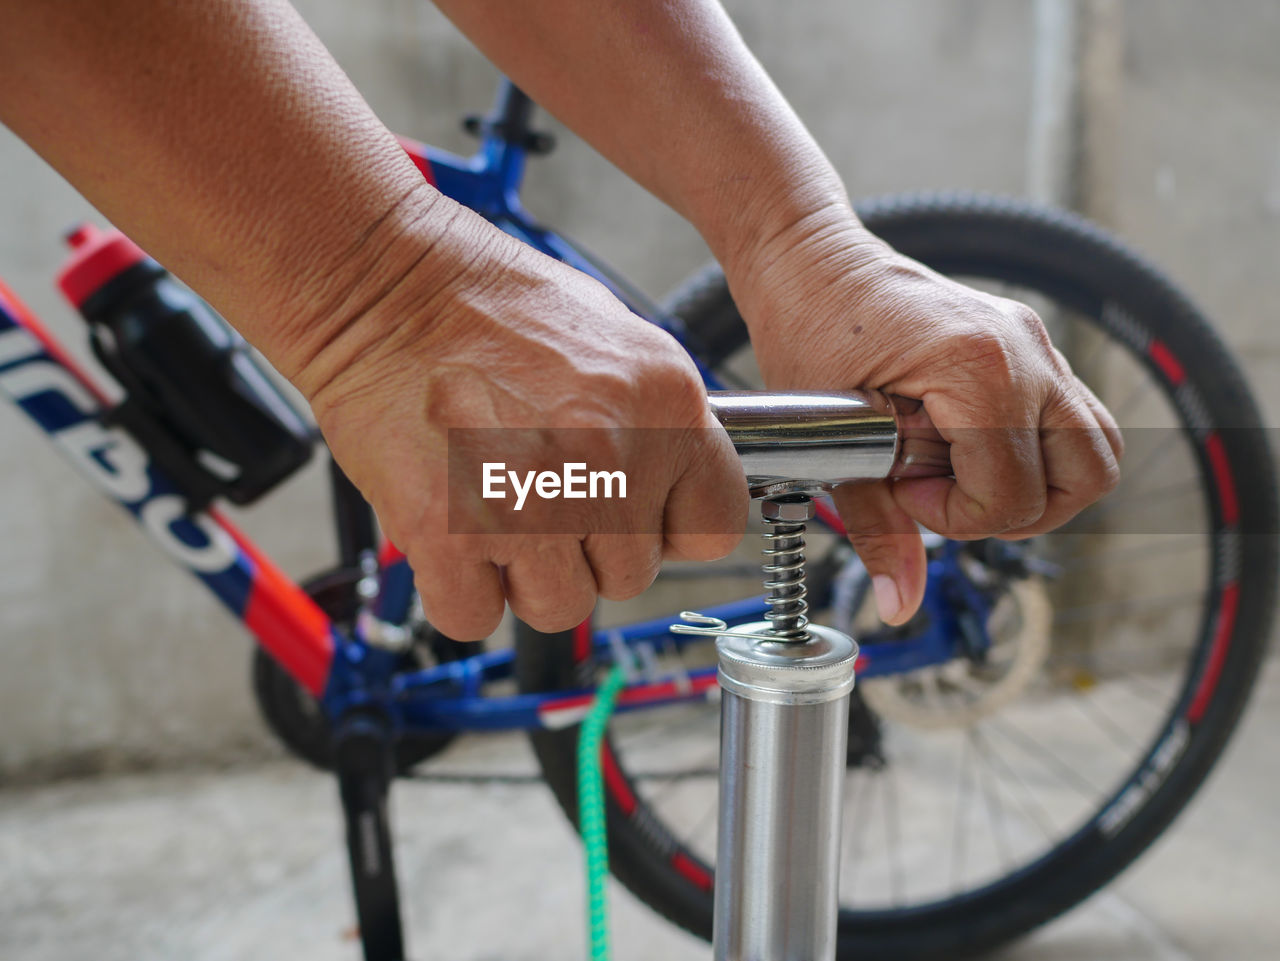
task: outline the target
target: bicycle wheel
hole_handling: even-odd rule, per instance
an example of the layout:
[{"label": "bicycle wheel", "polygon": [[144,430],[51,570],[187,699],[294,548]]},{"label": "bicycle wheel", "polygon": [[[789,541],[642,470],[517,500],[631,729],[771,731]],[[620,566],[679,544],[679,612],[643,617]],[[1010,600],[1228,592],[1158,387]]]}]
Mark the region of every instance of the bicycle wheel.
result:
[{"label": "bicycle wheel", "polygon": [[[992,660],[982,665],[959,662],[859,683],[843,823],[839,955],[864,961],[952,958],[994,947],[1067,910],[1115,876],[1162,832],[1202,783],[1237,722],[1255,678],[1271,622],[1276,578],[1276,508],[1273,466],[1259,416],[1238,368],[1195,307],[1161,274],[1097,229],[1071,215],[985,198],[920,197],[882,201],[859,211],[870,228],[900,250],[942,272],[1032,304],[1081,375],[1117,415],[1129,447],[1119,488],[1062,531],[1030,542],[1018,574],[999,573],[997,542],[968,548],[975,576],[999,576],[1003,594],[991,615]],[[709,937],[715,812],[716,706],[689,704],[614,718],[605,755],[612,869],[632,891],[676,924]],[[692,349],[733,386],[751,384],[752,366],[745,331],[719,271],[711,266],[682,287],[671,304],[688,326]],[[581,686],[595,675],[589,645],[520,627],[517,674],[525,690]],[[571,819],[575,810],[575,730],[536,732],[532,740],[547,780]],[[828,566],[846,570],[851,562],[835,546]],[[717,599],[704,596],[671,605],[697,608]],[[859,640],[894,640],[874,628]]]}]

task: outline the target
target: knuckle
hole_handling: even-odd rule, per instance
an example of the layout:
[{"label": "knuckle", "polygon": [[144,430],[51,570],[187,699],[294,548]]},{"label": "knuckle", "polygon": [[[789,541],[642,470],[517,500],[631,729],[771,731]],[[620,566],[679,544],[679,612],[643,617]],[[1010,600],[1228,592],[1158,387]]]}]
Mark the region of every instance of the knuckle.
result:
[{"label": "knuckle", "polygon": [[966,334],[961,365],[983,383],[986,392],[1000,394],[1014,389],[1020,381],[1021,360],[1009,337],[996,326],[982,326],[973,328]]},{"label": "knuckle", "polygon": [[663,363],[654,377],[647,379],[647,383],[656,398],[673,410],[683,415],[683,419],[695,424],[701,423],[707,404],[705,387],[688,364],[687,358],[680,358],[677,362]]},{"label": "knuckle", "polygon": [[1052,347],[1047,330],[1042,320],[1036,312],[1026,304],[1016,301],[1011,301],[1012,306],[1010,311],[1011,319],[1024,334],[1028,335],[1048,349]]}]

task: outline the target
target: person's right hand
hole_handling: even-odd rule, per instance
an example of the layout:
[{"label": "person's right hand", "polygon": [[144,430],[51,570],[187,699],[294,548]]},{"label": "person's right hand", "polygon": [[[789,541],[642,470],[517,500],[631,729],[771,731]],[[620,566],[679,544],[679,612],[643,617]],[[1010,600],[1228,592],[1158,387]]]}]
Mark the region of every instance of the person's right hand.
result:
[{"label": "person's right hand", "polygon": [[[530,249],[463,211],[450,229],[450,241],[471,255],[443,281],[427,256],[343,328],[293,380],[306,393],[336,460],[374,507],[386,534],[408,555],[429,621],[446,635],[459,639],[482,639],[496,628],[506,600],[517,617],[543,632],[569,629],[589,616],[597,596],[625,600],[652,583],[663,556],[714,560],[734,549],[745,525],[747,494],[741,462],[711,414],[697,369],[671,336],[635,316],[597,282]],[[557,470],[564,462],[606,462],[627,472],[627,499],[601,502],[592,509],[611,512],[602,532],[524,533],[498,528],[477,498],[461,497],[454,478],[453,527],[482,533],[450,533],[448,429],[511,427],[505,459]],[[548,428],[597,428],[582,433]],[[612,430],[661,427],[672,431]]]}]

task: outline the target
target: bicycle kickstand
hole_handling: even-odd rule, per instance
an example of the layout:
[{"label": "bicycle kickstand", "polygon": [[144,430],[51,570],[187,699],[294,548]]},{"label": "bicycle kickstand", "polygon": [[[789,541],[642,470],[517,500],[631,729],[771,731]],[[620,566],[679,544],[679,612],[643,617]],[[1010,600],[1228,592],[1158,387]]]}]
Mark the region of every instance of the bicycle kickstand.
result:
[{"label": "bicycle kickstand", "polygon": [[346,826],[346,836],[359,930],[365,961],[404,961],[403,938],[387,801],[394,776],[390,730],[385,720],[371,714],[357,713],[342,719],[335,737],[334,760]]}]

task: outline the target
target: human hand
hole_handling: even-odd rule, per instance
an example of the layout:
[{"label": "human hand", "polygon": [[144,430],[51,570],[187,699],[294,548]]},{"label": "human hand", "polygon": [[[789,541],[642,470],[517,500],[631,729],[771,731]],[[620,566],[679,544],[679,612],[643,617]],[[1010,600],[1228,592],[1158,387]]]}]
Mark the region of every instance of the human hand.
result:
[{"label": "human hand", "polygon": [[840,488],[834,497],[853,544],[871,574],[880,617],[891,625],[906,622],[922,601],[927,572],[923,544],[915,523],[954,539],[1030,537],[1059,526],[1116,485],[1123,445],[1116,422],[1053,346],[1039,318],[1024,305],[960,285],[893,251],[861,227],[849,207],[834,207],[797,222],[738,265],[726,265],[730,288],[749,328],[766,385],[772,389],[830,389],[869,387],[923,401],[924,411],[949,445],[954,478],[923,477]]},{"label": "human hand", "polygon": [[[625,600],[650,585],[664,556],[703,560],[720,558],[735,546],[745,525],[746,487],[740,460],[707,408],[705,389],[690,359],[669,335],[634,316],[601,285],[501,234],[464,211],[450,228],[451,243],[476,254],[444,283],[421,268],[408,272],[352,324],[379,331],[378,336],[339,337],[293,378],[307,395],[335,457],[373,506],[386,533],[409,557],[428,618],[443,633],[457,639],[484,638],[496,628],[506,599],[516,616],[543,632],[567,629],[589,617],[597,596]],[[592,508],[611,512],[603,531],[578,530],[529,501],[516,526],[450,484],[447,442],[449,428],[513,428],[502,435],[504,460],[547,468],[580,461],[620,466],[627,475],[628,498]],[[671,431],[614,430],[658,427]],[[554,428],[597,428],[585,433]]]}]

